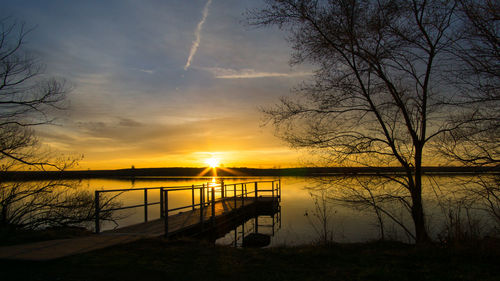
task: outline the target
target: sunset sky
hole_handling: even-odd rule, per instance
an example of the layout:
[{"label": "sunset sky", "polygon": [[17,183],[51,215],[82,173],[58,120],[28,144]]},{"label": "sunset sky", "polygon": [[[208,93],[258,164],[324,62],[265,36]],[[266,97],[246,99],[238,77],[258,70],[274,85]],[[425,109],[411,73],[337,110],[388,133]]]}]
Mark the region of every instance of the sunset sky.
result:
[{"label": "sunset sky", "polygon": [[72,90],[68,96],[68,110],[58,113],[55,125],[37,129],[40,140],[51,149],[71,155],[85,155],[77,169],[127,168],[134,164],[136,168],[151,167],[206,166],[205,159],[214,157],[227,167],[245,166],[252,167],[291,167],[301,165],[301,153],[291,149],[273,135],[273,127],[262,127],[262,116],[258,108],[276,104],[280,96],[289,95],[292,87],[309,78],[312,68],[305,66],[290,67],[288,63],[291,50],[285,39],[286,34],[275,28],[258,29],[245,24],[244,11],[262,6],[262,1],[248,0],[151,0],[71,1],[9,0],[2,3],[1,18],[10,17],[35,28],[27,39],[27,46],[46,66],[46,74],[66,79]]}]

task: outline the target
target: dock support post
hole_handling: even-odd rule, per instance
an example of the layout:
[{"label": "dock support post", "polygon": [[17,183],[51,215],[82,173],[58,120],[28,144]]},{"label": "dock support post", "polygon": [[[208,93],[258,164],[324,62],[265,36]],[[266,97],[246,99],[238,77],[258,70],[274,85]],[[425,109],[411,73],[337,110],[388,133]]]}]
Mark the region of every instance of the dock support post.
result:
[{"label": "dock support post", "polygon": [[194,193],[194,183],[192,186],[192,210],[196,209],[195,208],[195,204]]},{"label": "dock support post", "polygon": [[169,224],[168,219],[169,221],[168,214],[169,210],[168,203],[168,190],[164,190],[165,194],[164,199],[165,208],[164,206],[165,213],[164,218],[164,224],[165,238],[168,238],[169,234]]},{"label": "dock support post", "polygon": [[164,189],[162,188],[160,188],[160,218],[164,218]]},{"label": "dock support post", "polygon": [[275,232],[275,218],[276,214],[273,214],[272,217],[272,236],[274,236]]},{"label": "dock support post", "polygon": [[100,220],[99,222],[100,214],[100,208],[99,203],[100,205],[99,198],[99,191],[96,190],[95,193],[95,233],[98,234],[100,233]]},{"label": "dock support post", "polygon": [[238,232],[237,234],[238,228],[238,226],[236,226],[234,230],[234,247],[238,246],[237,245],[238,235],[237,236]]},{"label": "dock support post", "polygon": [[147,222],[148,220],[148,204],[147,189],[144,189],[144,221]]},{"label": "dock support post", "polygon": [[212,204],[211,208],[212,214],[211,212],[212,225],[215,226],[215,186],[213,186],[211,190],[212,196]]}]

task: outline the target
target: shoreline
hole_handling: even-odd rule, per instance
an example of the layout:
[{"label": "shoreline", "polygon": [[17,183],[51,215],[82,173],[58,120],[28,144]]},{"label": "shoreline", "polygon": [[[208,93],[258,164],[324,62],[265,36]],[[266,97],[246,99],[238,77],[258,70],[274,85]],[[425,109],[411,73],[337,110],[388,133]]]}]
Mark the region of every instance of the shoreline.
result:
[{"label": "shoreline", "polygon": [[[10,181],[48,180],[55,179],[76,179],[99,178],[122,179],[130,179],[172,177],[238,177],[271,176],[277,177],[296,176],[318,177],[327,176],[354,176],[358,175],[365,176],[388,175],[394,175],[403,174],[404,170],[400,167],[315,167],[272,169],[242,168],[217,168],[217,170],[204,168],[189,168],[177,167],[175,168],[145,168],[106,170],[81,170],[59,171],[8,171],[0,172],[0,179]],[[448,176],[459,175],[494,174],[500,174],[500,166],[496,167],[461,167],[457,166],[443,167],[433,167],[423,167],[423,174]]]}]

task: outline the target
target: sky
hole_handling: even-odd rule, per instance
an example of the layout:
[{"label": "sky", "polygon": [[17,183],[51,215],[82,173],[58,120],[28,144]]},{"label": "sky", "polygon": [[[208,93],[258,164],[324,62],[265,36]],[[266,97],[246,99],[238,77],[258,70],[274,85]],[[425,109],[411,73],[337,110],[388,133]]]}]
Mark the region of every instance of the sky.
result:
[{"label": "sky", "polygon": [[158,167],[206,167],[206,159],[215,157],[226,167],[293,167],[302,165],[303,152],[291,149],[273,134],[273,126],[263,126],[263,115],[259,109],[278,103],[280,97],[290,95],[293,87],[310,78],[311,70],[308,66],[289,66],[291,50],[286,40],[286,33],[275,28],[258,28],[245,24],[245,11],[263,6],[260,0],[95,0],[80,1],[45,0],[3,0],[0,16],[21,21],[34,28],[26,40],[26,47],[46,65],[46,75],[64,79],[71,90],[67,96],[67,109],[57,113],[55,124],[36,128],[41,143],[52,150],[66,155],[83,156],[77,169],[104,169]]}]

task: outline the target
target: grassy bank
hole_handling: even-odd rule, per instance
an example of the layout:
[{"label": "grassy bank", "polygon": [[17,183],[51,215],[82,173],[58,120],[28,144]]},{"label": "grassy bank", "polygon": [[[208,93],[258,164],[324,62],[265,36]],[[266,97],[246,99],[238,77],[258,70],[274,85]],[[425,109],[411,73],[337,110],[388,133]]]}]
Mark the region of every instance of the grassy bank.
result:
[{"label": "grassy bank", "polygon": [[215,246],[202,242],[186,240],[169,242],[161,239],[148,239],[74,256],[46,262],[34,262],[1,260],[0,264],[3,280],[236,280],[419,280],[498,280],[500,273],[498,267],[499,253],[497,241],[483,241],[472,246],[453,248],[431,247],[417,250],[414,246],[397,243],[380,243],[344,244],[327,247],[311,246],[262,249],[239,249]]}]

